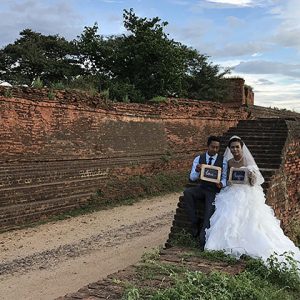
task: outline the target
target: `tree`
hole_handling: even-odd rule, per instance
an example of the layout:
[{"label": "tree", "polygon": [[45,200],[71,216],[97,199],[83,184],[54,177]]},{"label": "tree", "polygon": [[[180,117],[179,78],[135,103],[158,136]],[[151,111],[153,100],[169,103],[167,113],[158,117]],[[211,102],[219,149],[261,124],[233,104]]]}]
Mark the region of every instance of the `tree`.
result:
[{"label": "tree", "polygon": [[143,102],[157,96],[174,96],[205,100],[218,100],[224,97],[226,93],[226,87],[223,77],[229,72],[228,68],[224,70],[208,61],[209,57],[170,38],[165,32],[168,22],[162,22],[160,18],[139,18],[131,8],[123,13],[124,23],[127,33],[119,36],[105,36],[98,34],[99,27],[97,23],[90,27],[85,27],[81,35],[71,42],[57,35],[50,35],[46,36],[27,29],[21,32],[20,37],[14,44],[10,44],[0,50],[0,72],[2,79],[14,83],[30,85],[34,79],[39,78],[47,85],[61,81],[71,87],[95,89],[109,93],[112,99],[120,101]]},{"label": "tree", "polygon": [[169,39],[164,32],[165,25],[166,27],[168,22],[163,22],[157,17],[150,19],[137,17],[131,8],[131,11],[124,10],[124,25],[130,35],[123,35],[123,41],[120,45],[114,70],[114,74],[117,79],[130,84],[134,85],[136,89],[142,93],[147,100],[157,95],[166,96],[176,93],[180,90],[181,82],[184,71],[184,63],[183,58],[184,54],[182,50],[181,44]]},{"label": "tree", "polygon": [[219,66],[208,62],[208,57],[199,53],[197,50],[186,46],[169,38],[165,32],[165,28],[169,23],[163,22],[157,17],[151,19],[143,18],[139,18],[132,10],[124,10],[124,26],[128,30],[129,34],[120,38],[114,59],[111,65],[112,77],[119,82],[132,85],[148,100],[155,96],[185,96],[197,99],[219,99],[225,92],[225,87],[223,76],[229,72],[229,69],[221,72]]},{"label": "tree", "polygon": [[26,29],[19,33],[21,37],[12,44],[10,44],[0,50],[0,68],[1,76],[3,79],[16,84],[26,84],[30,85],[34,79],[39,78],[46,84],[53,82],[58,82],[62,80],[70,80],[72,77],[82,73],[80,65],[78,64],[76,48],[74,45],[58,35],[50,35],[46,36],[28,29]]},{"label": "tree", "polygon": [[188,58],[186,75],[185,84],[184,88],[186,92],[186,96],[191,99],[208,100],[212,101],[217,100],[221,100],[226,97],[227,93],[227,84],[224,75],[229,74],[231,70],[228,68],[223,69],[222,71],[219,65],[215,65],[208,61],[209,57],[201,54],[196,50],[190,49],[190,54]]}]

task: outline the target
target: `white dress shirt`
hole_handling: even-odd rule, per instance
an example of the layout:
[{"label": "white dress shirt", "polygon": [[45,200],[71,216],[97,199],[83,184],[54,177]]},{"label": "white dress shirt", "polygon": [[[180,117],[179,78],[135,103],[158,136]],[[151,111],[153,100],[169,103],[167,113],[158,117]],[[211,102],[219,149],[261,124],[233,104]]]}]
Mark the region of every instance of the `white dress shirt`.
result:
[{"label": "white dress shirt", "polygon": [[[191,181],[195,181],[198,179],[199,179],[200,174],[201,173],[196,171],[196,167],[199,163],[199,161],[200,155],[194,159],[192,167],[190,174],[190,179]],[[221,182],[224,188],[226,186],[227,172],[227,161],[224,157],[223,162],[221,177]],[[217,158],[218,154],[212,156],[212,161],[211,165],[215,165],[214,164]],[[209,158],[211,157],[206,151],[206,161],[207,165],[209,162]]]}]

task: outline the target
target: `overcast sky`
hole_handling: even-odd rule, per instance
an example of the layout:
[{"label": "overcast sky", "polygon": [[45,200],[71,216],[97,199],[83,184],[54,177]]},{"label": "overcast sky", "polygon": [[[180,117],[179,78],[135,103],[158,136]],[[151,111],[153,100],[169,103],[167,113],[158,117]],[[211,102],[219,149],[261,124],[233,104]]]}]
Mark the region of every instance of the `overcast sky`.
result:
[{"label": "overcast sky", "polygon": [[158,16],[164,21],[168,21],[167,32],[176,40],[198,49],[200,53],[209,55],[212,62],[234,68],[232,75],[237,75],[243,77],[248,85],[253,86],[255,93],[255,103],[262,106],[284,108],[300,112],[300,0],[158,0],[130,0],[126,1],[115,0],[0,0],[0,47],[14,42],[18,37],[20,31],[26,28],[45,34],[58,34],[68,39],[73,39],[83,31],[84,26],[92,26],[96,21],[100,28],[99,33],[104,35],[124,33],[122,18],[123,9],[133,8],[138,16],[151,18]]}]

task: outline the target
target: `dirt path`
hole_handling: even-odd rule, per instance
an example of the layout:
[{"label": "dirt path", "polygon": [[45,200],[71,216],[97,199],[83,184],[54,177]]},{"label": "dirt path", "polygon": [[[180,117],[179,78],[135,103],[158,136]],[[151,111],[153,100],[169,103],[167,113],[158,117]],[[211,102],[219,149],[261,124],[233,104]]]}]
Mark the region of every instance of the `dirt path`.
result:
[{"label": "dirt path", "polygon": [[179,192],[144,200],[131,206],[123,206],[57,222],[50,223],[33,228],[19,230],[0,234],[0,299],[53,299],[78,289],[87,284],[98,280],[114,272],[137,262],[145,251],[159,245],[163,245],[167,238],[178,201]]}]

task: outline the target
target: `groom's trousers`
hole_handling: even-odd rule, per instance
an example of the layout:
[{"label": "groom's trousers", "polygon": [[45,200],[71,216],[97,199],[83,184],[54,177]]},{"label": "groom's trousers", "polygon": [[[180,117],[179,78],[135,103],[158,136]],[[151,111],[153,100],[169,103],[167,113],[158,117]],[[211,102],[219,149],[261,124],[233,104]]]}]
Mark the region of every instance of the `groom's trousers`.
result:
[{"label": "groom's trousers", "polygon": [[[191,221],[193,235],[197,235],[195,231],[200,230],[199,234],[200,246],[204,247],[205,241],[206,230],[210,225],[210,219],[214,212],[215,208],[214,203],[216,192],[211,190],[205,186],[200,184],[194,187],[187,188],[184,192],[184,200],[185,206],[188,216]],[[203,224],[201,230],[199,227],[199,220],[197,216],[197,201],[204,201],[204,211]]]}]

